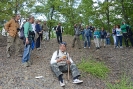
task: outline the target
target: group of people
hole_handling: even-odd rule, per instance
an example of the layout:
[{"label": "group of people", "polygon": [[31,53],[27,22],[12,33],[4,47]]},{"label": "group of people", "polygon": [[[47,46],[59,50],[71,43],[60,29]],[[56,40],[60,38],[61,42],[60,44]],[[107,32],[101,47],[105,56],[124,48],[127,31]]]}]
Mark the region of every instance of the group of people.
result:
[{"label": "group of people", "polygon": [[94,41],[96,49],[98,49],[102,47],[104,47],[105,49],[106,45],[110,45],[111,42],[110,41],[112,35],[114,42],[114,48],[123,48],[122,43],[123,40],[122,40],[124,37],[125,46],[128,47],[129,47],[129,45],[128,41],[132,42],[131,43],[132,48],[133,46],[133,36],[132,38],[133,34],[131,28],[131,26],[127,24],[124,21],[120,27],[120,25],[116,25],[112,30],[112,33],[111,33],[103,28],[103,26],[101,29],[94,27],[90,25],[91,26],[86,25],[86,26],[84,29],[81,25],[81,23],[77,24],[74,25],[74,37],[72,45],[73,48],[75,45],[75,41],[77,41],[77,44],[79,49],[81,48],[80,35],[82,36],[82,40],[84,41],[84,48],[88,48],[86,47],[90,48],[91,46],[91,39],[94,39]]},{"label": "group of people", "polygon": [[[50,63],[51,68],[52,70],[58,78],[59,80],[60,86],[65,86],[65,83],[63,77],[63,72],[69,71],[69,69],[72,73],[73,81],[73,83],[78,84],[83,82],[83,80],[79,80],[80,74],[79,70],[78,69],[74,63],[69,55],[70,54],[66,52],[66,48],[67,44],[66,42],[62,42],[62,34],[63,30],[60,24],[60,22],[58,26],[56,26],[56,28],[57,40],[59,44],[59,50],[55,51],[52,56]],[[43,30],[47,32],[48,30],[47,25],[46,27],[46,22],[44,22],[44,25],[40,26],[40,21],[37,21],[35,26],[34,24],[34,20],[35,20],[34,16],[29,16],[27,21],[22,25],[24,37],[23,36],[24,45],[24,49],[22,57],[22,66],[27,67],[28,67],[32,64],[31,61],[30,56],[33,44],[35,39],[36,39],[36,48],[38,49],[40,46],[40,42],[42,38],[42,30],[46,28],[47,28],[47,30]],[[15,50],[16,48],[15,54],[16,56],[20,56],[21,55],[20,50],[20,39],[18,33],[20,31],[20,27],[19,22],[20,16],[18,13],[16,16],[9,21],[4,25],[6,30],[8,34],[7,39],[7,47],[6,49],[7,57],[10,58],[10,53],[11,55],[10,49],[11,45],[15,44]]]},{"label": "group of people", "polygon": [[133,47],[133,33],[131,29],[131,26],[129,25],[124,22],[123,21],[121,26],[119,25],[114,26],[114,28],[112,30],[113,37],[114,43],[114,47],[116,48],[120,48],[118,47],[123,48],[122,44],[123,42],[123,38],[124,40],[124,42],[126,47],[130,47],[129,44],[129,40],[131,44],[131,47]]},{"label": "group of people", "polygon": [[[61,25],[61,23],[59,23],[55,28],[56,33],[57,37],[57,41],[59,44],[59,50],[56,50],[53,54],[51,59],[50,64],[52,70],[58,78],[59,80],[60,86],[65,86],[65,83],[63,77],[63,72],[69,71],[69,69],[72,73],[73,81],[73,83],[82,83],[83,81],[84,80],[79,80],[80,74],[79,70],[78,69],[69,55],[66,50],[67,48],[67,43],[62,41],[62,38],[63,28]],[[27,67],[31,65],[31,61],[30,56],[31,51],[35,41],[35,43],[37,50],[40,50],[41,41],[43,38],[43,36],[44,32],[46,36],[46,40],[49,40],[48,34],[48,28],[46,24],[46,21],[44,21],[43,25],[41,25],[41,21],[36,21],[35,25],[34,22],[34,16],[29,16],[27,21],[22,25],[24,37],[23,39],[24,43],[24,51],[22,57],[22,62],[23,66]],[[101,30],[92,26],[88,26],[87,24],[85,29],[84,30],[81,24],[81,23],[74,25],[74,36],[72,44],[73,49],[75,46],[75,42],[77,41],[78,48],[81,49],[80,35],[82,34],[82,37],[84,41],[84,48],[88,47],[89,49],[91,46],[91,39],[94,39],[96,49],[98,49],[102,46],[104,47],[109,44],[110,44],[110,38],[111,34],[108,32],[102,27]],[[6,49],[7,57],[9,58],[11,53],[10,50],[11,45],[14,44],[15,44],[15,50],[16,48],[15,55],[17,56],[21,56],[20,49],[20,39],[18,35],[19,30],[20,32],[20,27],[19,23],[20,15],[17,14],[17,15],[5,24],[5,30],[6,30],[8,34],[7,39],[7,45]],[[133,45],[133,40],[132,36],[133,34],[129,25],[124,22],[123,22],[121,26],[119,25],[115,26],[112,30],[112,34],[114,41],[114,47],[117,48],[119,47],[122,48],[122,38],[124,38],[125,43],[126,47],[129,47],[128,40],[130,40],[132,47]]]}]

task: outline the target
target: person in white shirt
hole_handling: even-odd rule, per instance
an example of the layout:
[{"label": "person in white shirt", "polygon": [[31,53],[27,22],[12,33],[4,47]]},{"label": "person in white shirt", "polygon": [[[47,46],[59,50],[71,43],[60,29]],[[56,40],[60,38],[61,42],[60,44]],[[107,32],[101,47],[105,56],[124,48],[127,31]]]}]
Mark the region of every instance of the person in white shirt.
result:
[{"label": "person in white shirt", "polygon": [[[66,52],[66,44],[67,46],[66,42],[62,42],[61,44],[60,42],[59,48],[60,49],[54,52],[50,62],[52,71],[53,71],[58,78],[60,83],[60,86],[63,86],[61,87],[65,86],[64,79],[63,81],[62,75],[63,77],[63,72],[69,71],[68,70],[68,68],[70,68],[71,73],[72,71],[73,83],[77,83],[75,84],[80,83],[81,83],[84,81],[82,80],[77,79],[80,77],[80,74],[76,66],[69,55],[70,54]],[[69,65],[70,67],[68,67]]]},{"label": "person in white shirt", "polygon": [[119,24],[118,26],[117,24],[116,29],[116,48],[118,48],[119,47],[118,44],[120,43],[120,48],[124,48],[122,46],[122,35],[123,37],[122,31]]}]

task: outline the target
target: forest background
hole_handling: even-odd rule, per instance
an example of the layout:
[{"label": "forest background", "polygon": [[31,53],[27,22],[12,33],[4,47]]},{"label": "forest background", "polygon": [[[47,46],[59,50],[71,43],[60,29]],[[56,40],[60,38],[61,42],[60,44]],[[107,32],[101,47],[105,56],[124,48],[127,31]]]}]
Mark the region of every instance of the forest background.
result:
[{"label": "forest background", "polygon": [[35,15],[37,19],[37,17],[44,17],[40,20],[47,20],[47,24],[51,31],[53,27],[57,25],[58,22],[61,22],[65,30],[65,33],[68,34],[73,34],[73,25],[80,22],[84,25],[83,26],[92,24],[94,26],[98,28],[104,27],[106,30],[110,32],[114,25],[121,24],[122,21],[124,21],[129,24],[133,27],[133,4],[133,0],[90,0],[0,0],[0,13],[1,11],[0,18],[0,27],[2,28],[5,22],[12,18],[13,15],[18,13],[21,14],[21,18],[20,22],[27,18],[28,15]]}]

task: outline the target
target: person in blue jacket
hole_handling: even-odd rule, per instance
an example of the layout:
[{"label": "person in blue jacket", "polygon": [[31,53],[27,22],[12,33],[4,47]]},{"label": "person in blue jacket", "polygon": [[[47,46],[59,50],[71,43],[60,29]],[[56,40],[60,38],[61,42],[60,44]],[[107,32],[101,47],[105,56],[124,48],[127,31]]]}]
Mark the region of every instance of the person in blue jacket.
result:
[{"label": "person in blue jacket", "polygon": [[88,43],[88,48],[90,48],[91,42],[91,30],[90,30],[88,25],[86,25],[86,29],[84,29],[84,36],[85,38],[84,43],[84,47],[85,49]]},{"label": "person in blue jacket", "polygon": [[42,49],[40,48],[41,42],[41,37],[42,33],[41,24],[40,26],[41,21],[38,20],[35,27],[37,29],[35,30],[37,34],[36,45],[37,50],[38,50]]}]

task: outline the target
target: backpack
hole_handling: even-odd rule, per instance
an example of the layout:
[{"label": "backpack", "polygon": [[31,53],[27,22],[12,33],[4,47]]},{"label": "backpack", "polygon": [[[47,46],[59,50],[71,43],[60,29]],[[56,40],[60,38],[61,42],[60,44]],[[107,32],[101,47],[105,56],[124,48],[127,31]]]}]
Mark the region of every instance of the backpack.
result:
[{"label": "backpack", "polygon": [[133,34],[131,30],[131,28],[128,24],[126,27],[127,33],[128,36],[132,36]]},{"label": "backpack", "polygon": [[23,41],[24,37],[24,26],[22,26],[20,30],[20,37],[19,35],[20,39],[22,39]]}]

